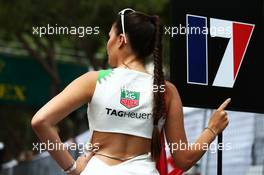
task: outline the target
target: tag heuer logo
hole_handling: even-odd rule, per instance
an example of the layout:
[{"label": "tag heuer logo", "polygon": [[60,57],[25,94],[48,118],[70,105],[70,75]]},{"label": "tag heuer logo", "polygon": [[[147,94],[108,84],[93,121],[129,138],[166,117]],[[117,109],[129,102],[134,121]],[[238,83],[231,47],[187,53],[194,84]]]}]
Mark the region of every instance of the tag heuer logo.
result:
[{"label": "tag heuer logo", "polygon": [[139,98],[140,94],[139,92],[124,90],[126,89],[121,89],[121,92],[120,103],[125,106],[125,107],[129,109],[135,107],[139,105]]}]

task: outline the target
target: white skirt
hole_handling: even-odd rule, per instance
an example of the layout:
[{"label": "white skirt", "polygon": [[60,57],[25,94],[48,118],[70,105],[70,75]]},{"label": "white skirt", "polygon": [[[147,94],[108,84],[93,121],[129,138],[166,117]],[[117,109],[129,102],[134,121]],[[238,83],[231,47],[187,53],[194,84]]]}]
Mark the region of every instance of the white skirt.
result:
[{"label": "white skirt", "polygon": [[92,157],[89,161],[85,168],[81,173],[80,175],[131,175],[159,175],[159,173],[157,169],[156,170],[156,165],[154,161],[152,161],[150,152],[149,154],[144,154],[137,156],[133,158],[120,163],[116,165],[109,165],[95,156]]}]

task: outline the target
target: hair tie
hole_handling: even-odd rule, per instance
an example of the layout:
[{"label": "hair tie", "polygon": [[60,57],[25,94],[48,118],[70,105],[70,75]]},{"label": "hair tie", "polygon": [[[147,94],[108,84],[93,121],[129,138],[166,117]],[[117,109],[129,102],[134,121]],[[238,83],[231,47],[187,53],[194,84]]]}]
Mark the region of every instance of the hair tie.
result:
[{"label": "hair tie", "polygon": [[154,121],[153,124],[154,127],[158,127],[158,121]]}]

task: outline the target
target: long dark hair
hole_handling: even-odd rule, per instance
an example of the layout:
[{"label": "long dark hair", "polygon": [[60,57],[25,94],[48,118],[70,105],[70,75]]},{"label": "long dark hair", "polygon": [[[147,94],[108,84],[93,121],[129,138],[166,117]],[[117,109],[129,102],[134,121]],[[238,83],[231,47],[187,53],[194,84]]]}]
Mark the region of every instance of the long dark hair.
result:
[{"label": "long dark hair", "polygon": [[[162,62],[162,40],[163,28],[160,22],[160,18],[156,15],[152,16],[145,14],[141,12],[134,12],[128,11],[124,17],[126,36],[130,42],[132,50],[136,55],[144,64],[146,57],[153,55],[154,69],[154,78],[153,85],[159,87],[157,91],[153,91],[153,107],[152,111],[153,121],[154,128],[153,129],[151,147],[151,153],[153,161],[158,161],[160,154],[161,145],[160,142],[160,135],[158,127],[158,122],[164,113],[165,103],[164,105],[163,91],[159,88],[164,87],[164,78]],[[122,28],[120,16],[118,16],[114,24],[115,24],[117,30],[117,34],[122,34]]]}]

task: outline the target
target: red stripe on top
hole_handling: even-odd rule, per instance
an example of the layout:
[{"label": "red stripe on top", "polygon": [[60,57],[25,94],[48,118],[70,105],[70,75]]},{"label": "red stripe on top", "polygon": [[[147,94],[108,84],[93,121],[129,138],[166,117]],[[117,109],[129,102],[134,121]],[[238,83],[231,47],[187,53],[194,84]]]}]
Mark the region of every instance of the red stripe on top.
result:
[{"label": "red stripe on top", "polygon": [[233,25],[233,45],[234,51],[233,49],[234,55],[234,75],[234,79],[236,78],[240,65],[243,59],[243,57],[246,51],[246,48],[250,38],[250,36],[253,30],[253,25],[247,24],[243,24],[234,22]]}]

